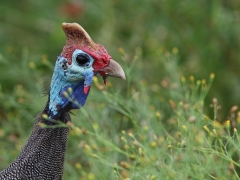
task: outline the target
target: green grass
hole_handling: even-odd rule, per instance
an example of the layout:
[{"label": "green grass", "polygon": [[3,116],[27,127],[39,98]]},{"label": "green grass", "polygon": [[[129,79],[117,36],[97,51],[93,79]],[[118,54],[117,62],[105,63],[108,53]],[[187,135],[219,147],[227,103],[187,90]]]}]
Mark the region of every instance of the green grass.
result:
[{"label": "green grass", "polygon": [[203,0],[195,1],[187,0],[181,1],[173,0],[167,1],[161,0],[143,1],[113,1],[109,0],[99,1],[82,1],[77,17],[70,11],[62,10],[69,4],[60,1],[42,2],[33,0],[14,2],[3,0],[0,7],[0,73],[0,169],[6,168],[18,155],[21,148],[29,137],[34,118],[43,108],[48,97],[42,95],[42,89],[48,86],[52,73],[56,57],[60,53],[65,42],[65,36],[61,29],[61,22],[77,22],[81,24],[95,41],[104,45],[113,58],[121,64],[127,75],[127,81],[109,78],[109,85],[105,87],[101,79],[95,79],[85,107],[80,110],[73,111],[72,119],[74,126],[69,136],[64,175],[64,179],[114,179],[118,180],[127,179],[200,179],[240,179],[240,165],[239,161],[240,153],[239,130],[240,114],[236,105],[240,103],[239,84],[239,55],[240,41],[239,36],[240,26],[239,9],[240,5],[239,1]]}]

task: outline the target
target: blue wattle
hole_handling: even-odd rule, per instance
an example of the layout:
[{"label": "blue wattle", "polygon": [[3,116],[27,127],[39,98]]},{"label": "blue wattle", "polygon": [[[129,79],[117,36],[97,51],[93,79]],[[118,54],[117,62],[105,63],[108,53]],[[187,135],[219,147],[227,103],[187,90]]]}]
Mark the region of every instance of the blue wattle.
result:
[{"label": "blue wattle", "polygon": [[[65,108],[65,107],[70,105],[71,107],[71,109],[78,109],[83,106],[84,106],[85,103],[88,95],[89,94],[89,90],[87,94],[84,93],[84,81],[83,81],[78,84],[63,88],[63,90],[61,92],[62,95],[64,92],[68,93],[69,97],[67,99],[64,95],[60,98],[62,98],[62,104],[61,108]],[[73,93],[71,94],[70,95],[69,88],[72,88]]]},{"label": "blue wattle", "polygon": [[[48,113],[49,118],[55,119],[61,112],[61,111],[65,111],[66,109],[70,110],[71,109],[78,109],[84,105],[87,99],[89,92],[86,95],[84,92],[84,81],[82,81],[77,84],[75,84],[73,83],[66,86],[58,93],[52,93],[50,96],[56,101],[54,101],[50,104],[49,105],[49,115]],[[72,88],[71,89],[71,90],[68,89]],[[72,91],[72,95],[71,93]]]}]

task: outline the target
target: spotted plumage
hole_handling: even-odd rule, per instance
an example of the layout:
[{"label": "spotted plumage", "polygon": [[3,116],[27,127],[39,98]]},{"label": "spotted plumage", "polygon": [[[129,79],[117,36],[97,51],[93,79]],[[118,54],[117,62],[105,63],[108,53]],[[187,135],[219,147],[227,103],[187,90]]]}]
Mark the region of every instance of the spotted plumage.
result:
[{"label": "spotted plumage", "polygon": [[[47,121],[42,118],[43,113],[47,112],[47,109],[46,109],[36,117],[36,122],[33,128],[32,134],[23,148],[18,158],[5,170],[1,171],[0,176],[0,180],[25,180],[29,179],[40,180],[58,180],[62,179],[63,172],[64,158],[66,150],[67,134],[68,136],[69,129],[64,127],[60,128],[42,128],[38,126],[39,122],[45,123],[50,126],[55,124]],[[67,112],[58,119],[66,123],[66,122],[71,120]]]},{"label": "spotted plumage", "polygon": [[[92,82],[93,76],[102,76],[105,82],[108,75],[109,76],[117,77],[125,79],[125,75],[120,65],[114,61],[103,46],[99,44],[95,44],[85,30],[81,26],[76,23],[63,23],[62,27],[67,37],[67,41],[62,53],[57,58],[53,74],[46,106],[43,110],[37,117],[30,137],[22,149],[20,154],[14,162],[5,169],[0,172],[0,180],[29,180],[33,179],[40,180],[58,180],[62,179],[64,166],[64,160],[66,149],[66,145],[69,129],[66,127],[55,127],[58,121],[65,123],[70,122],[71,120],[68,112],[73,109],[77,109],[84,105],[88,96]],[[39,126],[39,124],[47,125],[47,127]]]}]

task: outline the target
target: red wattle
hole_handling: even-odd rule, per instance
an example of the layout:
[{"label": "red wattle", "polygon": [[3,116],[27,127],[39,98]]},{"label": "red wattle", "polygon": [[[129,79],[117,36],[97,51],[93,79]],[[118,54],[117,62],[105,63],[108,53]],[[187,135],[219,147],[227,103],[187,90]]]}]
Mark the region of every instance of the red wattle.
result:
[{"label": "red wattle", "polygon": [[107,80],[105,78],[104,83],[107,87]]},{"label": "red wattle", "polygon": [[87,94],[91,86],[84,86],[84,94]]}]

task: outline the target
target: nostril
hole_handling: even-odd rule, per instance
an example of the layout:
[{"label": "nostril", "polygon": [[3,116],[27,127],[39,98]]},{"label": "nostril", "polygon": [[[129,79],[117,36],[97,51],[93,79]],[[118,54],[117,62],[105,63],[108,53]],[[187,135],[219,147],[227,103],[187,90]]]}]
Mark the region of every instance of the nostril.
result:
[{"label": "nostril", "polygon": [[63,62],[62,67],[63,70],[66,70],[67,68],[67,62]]}]

